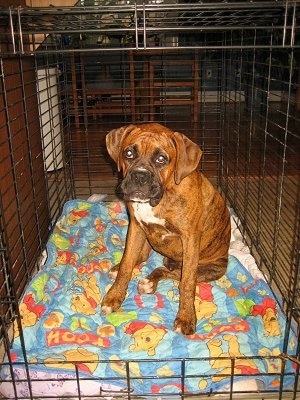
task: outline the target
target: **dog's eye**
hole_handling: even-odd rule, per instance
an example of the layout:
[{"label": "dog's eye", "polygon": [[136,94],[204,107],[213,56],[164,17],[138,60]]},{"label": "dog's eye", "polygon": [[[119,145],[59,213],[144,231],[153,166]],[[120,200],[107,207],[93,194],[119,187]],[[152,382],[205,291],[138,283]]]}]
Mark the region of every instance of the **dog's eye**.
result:
[{"label": "dog's eye", "polygon": [[127,159],[133,159],[134,157],[134,153],[133,149],[127,148],[129,149],[125,149],[124,153],[124,157]]},{"label": "dog's eye", "polygon": [[166,164],[167,160],[166,156],[165,156],[161,154],[157,156],[155,160],[156,163],[160,165],[162,165]]}]

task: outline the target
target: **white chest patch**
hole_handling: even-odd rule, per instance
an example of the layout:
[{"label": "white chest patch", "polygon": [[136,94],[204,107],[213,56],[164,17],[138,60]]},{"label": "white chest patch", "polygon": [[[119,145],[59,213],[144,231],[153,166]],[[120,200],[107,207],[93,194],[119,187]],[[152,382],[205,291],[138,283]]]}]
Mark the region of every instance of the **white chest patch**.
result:
[{"label": "white chest patch", "polygon": [[157,224],[163,226],[165,226],[165,219],[161,219],[156,217],[153,212],[153,208],[151,207],[149,203],[134,202],[133,204],[134,214],[138,222],[140,223],[142,222],[148,224]]}]

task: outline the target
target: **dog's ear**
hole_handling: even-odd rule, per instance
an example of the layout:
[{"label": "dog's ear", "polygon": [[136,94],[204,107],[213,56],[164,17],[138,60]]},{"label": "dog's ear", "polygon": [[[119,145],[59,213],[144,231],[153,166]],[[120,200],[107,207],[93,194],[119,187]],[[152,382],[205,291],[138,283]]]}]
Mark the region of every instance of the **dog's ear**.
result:
[{"label": "dog's ear", "polygon": [[175,183],[178,184],[188,175],[197,168],[201,158],[202,152],[199,146],[195,143],[182,134],[174,131],[174,140],[176,148],[177,156],[176,154],[175,177]]},{"label": "dog's ear", "polygon": [[135,125],[130,125],[128,126],[124,126],[117,129],[111,130],[106,136],[106,145],[108,152],[110,156],[115,162],[117,164],[118,170],[119,172],[121,168],[120,163],[120,159],[119,157],[123,140],[126,135],[129,131],[131,131],[134,126]]}]

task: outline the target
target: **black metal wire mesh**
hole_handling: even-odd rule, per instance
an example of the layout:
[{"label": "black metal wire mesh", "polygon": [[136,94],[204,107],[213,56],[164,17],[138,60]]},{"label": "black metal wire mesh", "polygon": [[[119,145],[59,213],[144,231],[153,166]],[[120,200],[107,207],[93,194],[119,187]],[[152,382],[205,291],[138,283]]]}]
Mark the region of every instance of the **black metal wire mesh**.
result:
[{"label": "black metal wire mesh", "polygon": [[[72,8],[0,8],[1,69],[0,74],[0,171],[1,249],[0,268],[1,348],[8,352],[12,339],[9,324],[19,316],[18,301],[28,281],[40,266],[45,244],[54,221],[60,214],[65,200],[76,197],[86,198],[97,192],[113,199],[119,176],[105,153],[104,136],[109,129],[133,122],[159,121],[187,135],[201,146],[204,152],[201,168],[220,189],[240,219],[242,231],[259,266],[266,276],[275,295],[281,304],[287,319],[286,344],[292,324],[299,339],[299,294],[300,290],[299,239],[299,183],[300,157],[299,115],[300,109],[299,65],[299,5],[295,2],[255,2],[199,3],[139,4],[129,1],[124,5],[84,5]],[[296,376],[294,392],[283,394],[292,400],[300,394]],[[229,393],[230,398],[254,397],[254,393]],[[129,369],[127,365],[129,390],[123,397],[135,398],[130,389]],[[271,387],[268,394],[280,399],[284,392],[274,392]],[[299,374],[299,342],[295,354],[298,359],[295,375]],[[285,358],[281,354],[284,369]]]}]

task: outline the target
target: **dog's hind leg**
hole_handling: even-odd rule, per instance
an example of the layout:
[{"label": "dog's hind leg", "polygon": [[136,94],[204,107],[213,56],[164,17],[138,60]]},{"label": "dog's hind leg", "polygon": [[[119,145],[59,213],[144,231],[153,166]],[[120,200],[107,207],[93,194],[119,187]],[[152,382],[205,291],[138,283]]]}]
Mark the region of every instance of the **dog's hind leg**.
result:
[{"label": "dog's hind leg", "polygon": [[173,270],[182,268],[182,261],[176,261],[167,257],[164,257],[163,262],[164,266],[170,271],[174,271]]},{"label": "dog's hind leg", "polygon": [[228,263],[228,259],[227,257],[223,257],[212,262],[205,264],[201,264],[198,266],[197,277],[197,283],[214,281],[220,279],[226,272]]},{"label": "dog's hind leg", "polygon": [[[172,279],[177,281],[181,281],[182,262],[172,260],[166,257],[164,259],[164,267],[157,268],[150,273],[147,277],[140,280],[138,284],[138,290],[140,294],[149,294],[155,292],[159,281],[165,279]],[[217,280],[222,277],[225,273],[227,268],[228,258],[221,258],[208,264],[203,265],[199,265],[197,273],[197,283],[206,282]]]},{"label": "dog's hind leg", "polygon": [[180,281],[181,275],[181,269],[175,268],[177,269],[170,270],[169,268],[163,267],[159,267],[152,271],[147,277],[140,280],[138,284],[138,292],[141,294],[147,294],[154,293],[156,290],[159,281],[163,279],[172,279],[178,281]]}]

